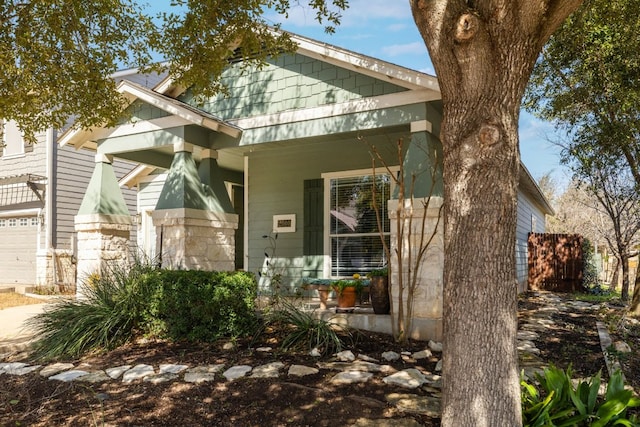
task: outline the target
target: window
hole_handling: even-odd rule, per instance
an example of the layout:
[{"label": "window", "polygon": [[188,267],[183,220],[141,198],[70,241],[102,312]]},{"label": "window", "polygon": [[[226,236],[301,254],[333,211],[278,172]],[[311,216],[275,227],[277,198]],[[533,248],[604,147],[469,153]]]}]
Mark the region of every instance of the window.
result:
[{"label": "window", "polygon": [[32,151],[33,148],[31,144],[25,144],[22,133],[16,122],[12,121],[1,121],[2,127],[2,149],[0,153],[2,157],[20,156],[27,152]]},{"label": "window", "polygon": [[22,227],[24,227],[28,226],[28,218],[20,218],[19,221],[19,225]]},{"label": "window", "polygon": [[11,227],[16,227],[17,225],[17,219],[15,218],[10,218],[8,221],[8,226]]},{"label": "window", "polygon": [[6,220],[4,219],[0,219],[0,228],[2,227],[6,227]]},{"label": "window", "polygon": [[375,268],[379,268],[387,264],[376,217],[376,210],[373,204],[374,186],[375,180],[375,196],[385,238],[389,244],[389,232],[390,226],[387,211],[387,205],[391,192],[391,177],[386,174],[376,174],[375,178],[369,171],[358,175],[344,176],[325,176],[325,193],[329,197],[328,210],[325,214],[328,218],[328,236],[331,259],[330,273],[332,277],[341,277],[350,276],[356,273],[363,275]]},{"label": "window", "polygon": [[31,220],[31,226],[37,226],[38,224],[38,217],[32,217]]}]

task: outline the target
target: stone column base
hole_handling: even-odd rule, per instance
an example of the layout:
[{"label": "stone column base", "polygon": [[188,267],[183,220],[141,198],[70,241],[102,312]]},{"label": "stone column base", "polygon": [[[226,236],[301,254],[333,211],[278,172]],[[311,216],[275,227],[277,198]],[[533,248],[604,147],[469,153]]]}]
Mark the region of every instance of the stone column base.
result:
[{"label": "stone column base", "polygon": [[[411,338],[417,337],[438,340],[442,337],[444,247],[443,234],[443,220],[441,217],[436,233],[418,268],[417,288],[414,293],[413,316],[413,327],[409,333]],[[414,198],[412,208],[409,199],[405,201],[404,231],[409,234],[404,236],[401,243],[403,248],[403,268],[405,276],[403,298],[404,309],[406,314],[409,281],[408,272],[410,266],[412,271],[416,268],[415,261],[408,260],[408,252],[410,247],[414,257],[420,246],[422,230],[422,220],[425,214],[425,204],[428,199]],[[398,200],[389,200],[388,207],[391,229],[390,243],[392,256],[390,262],[392,276],[390,277],[392,312],[395,316],[398,311],[399,303],[399,283],[397,249],[398,243],[397,216]],[[426,213],[427,217],[424,232],[425,242],[431,236],[438,219],[439,209],[442,203],[442,198],[432,196]],[[411,227],[408,225],[411,218]]]},{"label": "stone column base", "polygon": [[91,214],[89,215],[76,215],[75,220],[75,229],[77,233],[77,279],[76,294],[78,298],[82,298],[86,293],[86,288],[89,284],[87,279],[93,274],[102,274],[105,263],[121,262],[126,263],[129,259],[129,252],[131,217],[127,215],[113,215]]},{"label": "stone column base", "polygon": [[156,250],[160,255],[163,267],[175,269],[180,269],[214,271],[233,271],[235,267],[235,231],[238,226],[238,215],[191,209],[179,208],[177,209],[157,210],[152,213],[153,223],[156,228]]}]

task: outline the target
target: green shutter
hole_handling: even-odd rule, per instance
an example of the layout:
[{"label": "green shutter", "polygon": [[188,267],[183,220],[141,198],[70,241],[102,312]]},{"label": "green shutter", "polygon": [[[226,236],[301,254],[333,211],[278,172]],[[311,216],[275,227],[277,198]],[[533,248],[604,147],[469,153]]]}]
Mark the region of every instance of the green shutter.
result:
[{"label": "green shutter", "polygon": [[304,256],[323,255],[323,226],[324,218],[323,214],[324,210],[323,201],[324,183],[323,179],[304,180],[304,226],[303,231],[304,235],[303,252]]}]

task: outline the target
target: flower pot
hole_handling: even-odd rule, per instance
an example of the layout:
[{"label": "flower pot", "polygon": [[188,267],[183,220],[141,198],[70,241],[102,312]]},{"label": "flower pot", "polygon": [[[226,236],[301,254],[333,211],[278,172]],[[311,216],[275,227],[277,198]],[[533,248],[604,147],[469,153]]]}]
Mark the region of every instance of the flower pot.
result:
[{"label": "flower pot", "polygon": [[389,314],[390,310],[390,302],[388,288],[388,276],[372,276],[370,282],[369,291],[371,304],[375,314]]},{"label": "flower pot", "polygon": [[356,287],[346,287],[340,291],[337,291],[338,296],[337,301],[338,308],[350,308],[355,307],[357,296]]}]

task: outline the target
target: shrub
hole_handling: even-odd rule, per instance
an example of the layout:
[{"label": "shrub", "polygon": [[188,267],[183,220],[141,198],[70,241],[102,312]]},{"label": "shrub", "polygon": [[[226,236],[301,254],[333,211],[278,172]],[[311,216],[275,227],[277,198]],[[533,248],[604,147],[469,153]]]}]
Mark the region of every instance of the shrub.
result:
[{"label": "shrub", "polygon": [[112,349],[131,340],[140,329],[146,317],[147,302],[154,289],[154,284],[157,273],[152,265],[141,260],[135,260],[130,266],[124,266],[117,264],[108,265],[104,267],[105,272],[102,276],[92,275],[91,284],[86,286],[84,299],[76,300],[63,300],[55,304],[48,310],[32,318],[29,323],[36,331],[39,338],[34,345],[34,354],[44,360],[58,358],[75,358],[89,351],[101,349],[105,350]]},{"label": "shrub", "polygon": [[254,308],[257,289],[255,278],[247,273],[160,270],[147,260],[136,259],[130,266],[123,266],[119,264],[105,265],[103,275],[92,275],[90,285],[85,286],[85,298],[80,300],[64,300],[54,305],[47,311],[31,319],[30,323],[40,337],[34,345],[35,355],[43,359],[74,358],[93,350],[110,350],[132,340],[137,336],[143,335],[176,340],[210,341],[223,337],[235,337],[253,332],[256,324],[256,314]]},{"label": "shrub", "polygon": [[315,318],[311,313],[303,311],[291,304],[287,303],[282,303],[281,308],[268,314],[268,318],[264,327],[275,325],[289,330],[282,340],[281,347],[283,351],[288,351],[294,349],[302,349],[309,351],[316,349],[322,354],[331,354],[341,351],[345,345],[344,339],[340,336],[339,331],[348,339],[352,338],[351,331],[345,326],[329,321]]},{"label": "shrub", "polygon": [[536,374],[539,389],[534,385],[522,380],[521,385],[523,422],[525,426],[592,426],[601,427],[617,425],[630,426],[639,426],[638,421],[635,416],[627,417],[627,409],[640,406],[640,400],[633,396],[632,390],[625,390],[622,378],[622,374],[618,371],[612,375],[608,383],[604,399],[598,397],[601,380],[599,373],[587,381],[580,381],[574,386],[572,379],[572,372],[570,367],[565,371],[552,366],[545,369],[543,375]]},{"label": "shrub", "polygon": [[163,334],[173,340],[211,341],[224,337],[236,337],[252,332],[256,326],[255,301],[257,294],[257,284],[254,276],[244,272],[220,272],[161,270],[159,277],[160,285],[151,299],[149,310],[153,332]]}]

